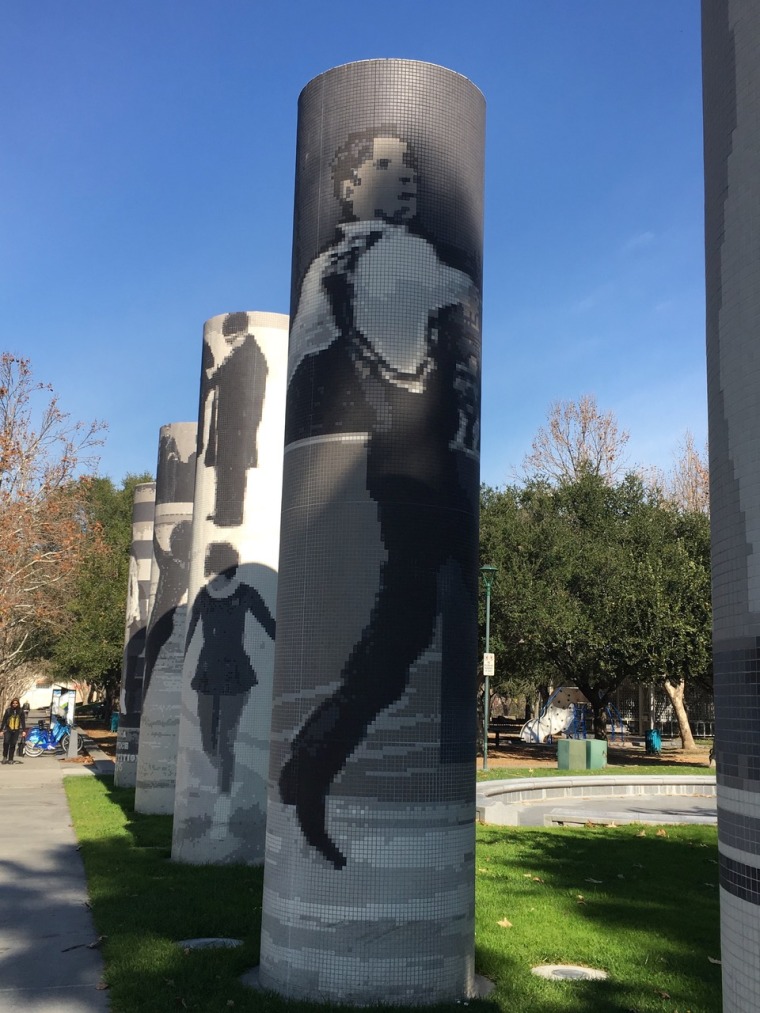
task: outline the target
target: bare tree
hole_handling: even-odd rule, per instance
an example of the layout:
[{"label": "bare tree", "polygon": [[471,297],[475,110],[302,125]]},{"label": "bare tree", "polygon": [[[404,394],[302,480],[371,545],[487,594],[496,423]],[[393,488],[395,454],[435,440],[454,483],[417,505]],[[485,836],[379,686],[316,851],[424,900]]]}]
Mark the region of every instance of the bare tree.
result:
[{"label": "bare tree", "polygon": [[666,495],[682,509],[688,512],[697,512],[709,514],[709,473],[707,447],[701,453],[695,446],[693,434],[688,430],[682,443],[672,471],[667,478],[665,487]]},{"label": "bare tree", "polygon": [[532,444],[532,451],[523,461],[523,473],[554,483],[568,481],[590,473],[611,481],[625,470],[624,449],[629,439],[629,433],[620,429],[613,412],[600,412],[594,395],[586,394],[577,401],[558,401],[551,404],[547,418],[547,426],[540,428]]},{"label": "bare tree", "polygon": [[62,603],[76,571],[84,544],[93,534],[87,530],[81,506],[83,485],[77,477],[82,468],[95,463],[89,455],[99,442],[103,423],[75,423],[61,409],[51,386],[34,380],[29,360],[5,352],[0,355],[0,696],[4,695],[2,682],[12,680],[11,674],[38,649],[42,639],[55,633],[65,615]]}]

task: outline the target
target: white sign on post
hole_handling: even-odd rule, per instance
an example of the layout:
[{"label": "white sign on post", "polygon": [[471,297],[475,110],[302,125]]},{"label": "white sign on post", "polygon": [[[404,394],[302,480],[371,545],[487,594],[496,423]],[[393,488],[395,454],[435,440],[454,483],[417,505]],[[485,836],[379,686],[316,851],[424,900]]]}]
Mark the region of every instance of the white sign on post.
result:
[{"label": "white sign on post", "polygon": [[495,655],[492,653],[484,653],[483,658],[483,668],[484,676],[492,677],[495,673]]}]

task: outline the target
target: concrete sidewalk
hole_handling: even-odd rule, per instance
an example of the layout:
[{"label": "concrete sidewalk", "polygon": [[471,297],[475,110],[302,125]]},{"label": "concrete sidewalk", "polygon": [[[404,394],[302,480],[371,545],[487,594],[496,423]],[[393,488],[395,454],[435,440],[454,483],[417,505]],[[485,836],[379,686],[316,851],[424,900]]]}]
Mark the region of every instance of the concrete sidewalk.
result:
[{"label": "concrete sidewalk", "polygon": [[40,756],[0,767],[0,1013],[102,1013],[109,1009],[108,992],[97,988],[102,978],[103,964],[99,950],[88,948],[98,937],[88,908],[85,876],[63,787],[63,776],[91,777],[114,766],[98,749],[100,761],[93,766],[62,762],[57,756]]}]

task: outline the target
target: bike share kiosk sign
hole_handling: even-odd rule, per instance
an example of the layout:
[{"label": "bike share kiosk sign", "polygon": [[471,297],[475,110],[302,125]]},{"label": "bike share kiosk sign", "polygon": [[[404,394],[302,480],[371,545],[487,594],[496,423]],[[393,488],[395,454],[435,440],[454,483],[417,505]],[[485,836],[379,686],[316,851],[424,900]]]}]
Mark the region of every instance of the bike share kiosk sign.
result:
[{"label": "bike share kiosk sign", "polygon": [[73,725],[75,706],[75,690],[64,687],[54,687],[53,690],[51,704],[51,720],[56,716],[60,716],[68,725]]},{"label": "bike share kiosk sign", "polygon": [[77,754],[79,744],[77,731],[74,726],[76,691],[72,688],[62,687],[54,687],[51,702],[51,726],[53,719],[57,716],[70,727],[67,755],[74,758]]}]

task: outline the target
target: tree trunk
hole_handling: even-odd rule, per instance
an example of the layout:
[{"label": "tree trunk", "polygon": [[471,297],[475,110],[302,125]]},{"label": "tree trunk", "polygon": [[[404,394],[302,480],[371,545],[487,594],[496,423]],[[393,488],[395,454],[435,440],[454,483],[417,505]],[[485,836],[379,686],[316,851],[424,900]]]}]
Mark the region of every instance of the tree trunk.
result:
[{"label": "tree trunk", "polygon": [[664,687],[677,718],[683,750],[695,750],[696,748],[684,702],[685,681],[682,679],[676,684],[671,683],[668,679],[664,679]]},{"label": "tree trunk", "polygon": [[605,692],[595,691],[586,683],[577,679],[576,684],[588,701],[592,712],[592,719],[591,723],[593,738],[607,740],[607,714],[606,709],[610,696],[610,691]]},{"label": "tree trunk", "polygon": [[593,733],[595,739],[607,740],[607,723],[606,702],[596,705],[592,702],[593,718]]}]

